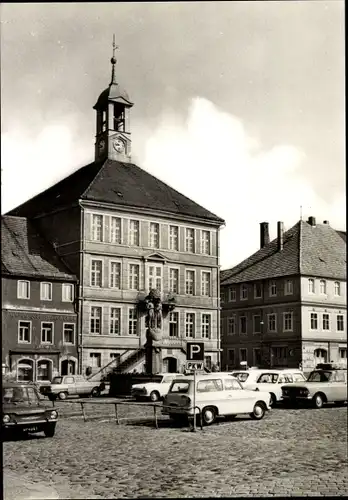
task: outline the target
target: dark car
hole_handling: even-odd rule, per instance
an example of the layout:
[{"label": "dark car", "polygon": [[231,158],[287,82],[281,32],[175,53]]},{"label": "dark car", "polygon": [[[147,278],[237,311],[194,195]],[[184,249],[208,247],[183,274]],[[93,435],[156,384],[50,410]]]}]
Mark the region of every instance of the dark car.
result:
[{"label": "dark car", "polygon": [[11,382],[4,382],[2,386],[2,435],[15,435],[23,433],[35,433],[43,431],[46,437],[54,437],[58,414],[54,408],[48,408],[41,400],[37,389],[34,384]]}]

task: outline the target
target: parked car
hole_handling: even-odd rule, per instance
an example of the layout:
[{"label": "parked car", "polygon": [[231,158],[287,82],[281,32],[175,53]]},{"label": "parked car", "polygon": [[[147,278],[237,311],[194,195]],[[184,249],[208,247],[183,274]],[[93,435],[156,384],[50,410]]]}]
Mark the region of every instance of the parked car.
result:
[{"label": "parked car", "polygon": [[[238,380],[227,373],[215,373],[196,375],[196,407],[201,411],[203,423],[208,426],[214,422],[218,416],[228,416],[233,417],[239,414],[248,414],[254,419],[258,420],[262,419],[268,410],[270,410],[270,393],[259,391],[257,392],[244,389]],[[167,394],[164,399],[162,413],[168,415],[173,419],[178,421],[198,413],[197,408],[194,412],[193,406],[194,376],[187,376],[185,377],[179,377],[174,380]]]},{"label": "parked car", "polygon": [[305,382],[291,384],[291,385],[286,384],[282,386],[282,401],[286,404],[298,404],[309,403],[316,408],[321,408],[323,404],[332,402],[341,404],[348,400],[347,393],[347,373],[345,369],[336,368],[332,365],[326,363],[325,367],[315,369],[310,374]]},{"label": "parked car", "polygon": [[137,400],[146,399],[150,399],[150,401],[155,402],[164,397],[167,393],[173,380],[179,375],[176,374],[160,373],[155,376],[154,381],[136,384],[133,384],[131,388],[131,396]]},{"label": "parked car", "polygon": [[65,376],[60,376],[54,377],[49,385],[40,387],[40,392],[51,400],[55,400],[57,397],[62,400],[64,400],[69,396],[77,395],[81,397],[96,396],[100,395],[103,388],[103,383],[87,380],[81,375],[69,375]]},{"label": "parked car", "polygon": [[232,375],[237,377],[245,389],[268,391],[271,396],[271,406],[274,406],[277,402],[281,402],[282,398],[282,384],[287,383],[302,382],[306,380],[306,378],[300,369],[275,369],[273,370],[261,369],[249,370],[246,377],[244,372],[232,372]]},{"label": "parked car", "polygon": [[41,399],[38,391],[34,384],[14,382],[4,382],[2,386],[2,433],[6,435],[17,435],[21,433],[32,433],[43,432],[48,437],[54,437],[55,430],[58,417],[58,413],[55,409],[47,407]]}]

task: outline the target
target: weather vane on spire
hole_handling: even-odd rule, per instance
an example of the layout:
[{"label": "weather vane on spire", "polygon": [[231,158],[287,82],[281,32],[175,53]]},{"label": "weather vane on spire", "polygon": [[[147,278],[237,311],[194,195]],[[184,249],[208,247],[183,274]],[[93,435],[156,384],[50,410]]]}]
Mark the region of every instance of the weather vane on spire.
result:
[{"label": "weather vane on spire", "polygon": [[117,61],[116,56],[115,58],[116,50],[120,48],[119,47],[115,42],[115,34],[113,34],[113,55],[111,59],[112,67],[112,73],[111,84],[116,83],[115,76],[115,65]]}]

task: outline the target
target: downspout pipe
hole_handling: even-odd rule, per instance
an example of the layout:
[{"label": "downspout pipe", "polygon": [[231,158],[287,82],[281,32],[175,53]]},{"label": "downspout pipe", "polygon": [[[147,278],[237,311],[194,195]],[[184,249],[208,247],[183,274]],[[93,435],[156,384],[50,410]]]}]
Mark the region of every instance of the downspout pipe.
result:
[{"label": "downspout pipe", "polygon": [[78,334],[79,342],[78,340],[79,363],[79,373],[82,374],[83,366],[83,293],[84,261],[84,249],[85,223],[84,219],[85,213],[84,208],[80,205],[81,210],[80,215],[80,272],[79,288],[78,299],[78,307],[79,315],[78,330],[79,330]]}]

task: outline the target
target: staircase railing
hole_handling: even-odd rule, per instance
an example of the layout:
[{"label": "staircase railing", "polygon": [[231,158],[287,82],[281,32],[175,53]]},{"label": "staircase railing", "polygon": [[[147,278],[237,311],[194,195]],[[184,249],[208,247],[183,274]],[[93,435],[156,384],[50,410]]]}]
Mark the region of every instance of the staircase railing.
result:
[{"label": "staircase railing", "polygon": [[129,368],[133,364],[137,362],[144,357],[145,353],[145,348],[142,347],[137,349],[134,353],[127,357],[123,362],[119,363],[117,367],[115,367],[117,371],[121,372],[126,369]]},{"label": "staircase railing", "polygon": [[113,366],[111,367],[111,365],[120,364],[120,361],[122,357],[128,354],[129,356],[129,352],[134,350],[132,350],[128,349],[118,357],[115,358],[105,365],[99,370],[93,374],[91,374],[88,378],[87,376],[87,380],[91,380],[92,379],[98,375],[104,376],[111,370],[106,370],[109,368],[114,368]]}]

